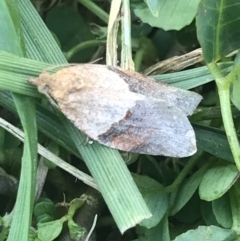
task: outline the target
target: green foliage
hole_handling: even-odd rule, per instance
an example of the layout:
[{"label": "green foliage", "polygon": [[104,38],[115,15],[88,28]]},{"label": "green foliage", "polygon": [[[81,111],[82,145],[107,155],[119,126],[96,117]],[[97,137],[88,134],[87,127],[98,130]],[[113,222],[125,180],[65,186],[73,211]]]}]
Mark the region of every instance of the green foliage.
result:
[{"label": "green foliage", "polygon": [[222,161],[218,161],[218,162],[208,169],[208,170],[204,176],[200,185],[199,190],[199,194],[202,200],[211,201],[215,200],[219,198],[228,191],[233,184],[234,184],[238,177],[238,171],[235,165],[223,163]]},{"label": "green foliage", "polygon": [[182,0],[170,0],[172,1],[164,0],[145,0],[146,4],[141,1],[136,2],[132,4],[133,10],[136,15],[140,18],[142,22],[150,24],[151,26],[161,28],[165,30],[179,30],[188,25],[192,22],[196,14],[198,5],[201,0],[194,0],[190,1]]},{"label": "green foliage", "polygon": [[234,161],[230,148],[227,138],[226,133],[218,128],[213,128],[208,126],[202,125],[201,126],[194,124],[194,128],[197,140],[198,140],[198,147],[214,155],[219,158],[232,162]]},{"label": "green foliage", "polygon": [[160,5],[161,1],[155,0],[145,0],[145,2],[147,5],[147,6],[151,12],[153,16],[158,17],[160,8]]},{"label": "green foliage", "polygon": [[[47,14],[46,19],[46,24],[49,29],[55,34],[60,44],[62,51],[66,52],[68,51],[78,44],[85,42],[92,39],[94,37],[89,28],[77,11],[72,7],[66,7],[63,8],[59,7],[55,7],[50,10]],[[76,53],[70,60],[72,62],[85,62],[93,55],[95,48],[85,48],[80,52]],[[64,26],[64,28],[61,27]]]},{"label": "green foliage", "polygon": [[[239,79],[240,67],[238,62],[239,61],[235,61],[235,65],[234,69],[230,72],[228,77],[232,80],[231,93],[231,100],[232,102],[239,111],[240,109],[240,99],[238,90],[240,89],[240,77]],[[237,56],[236,59],[237,60]]]},{"label": "green foliage", "polygon": [[34,209],[34,215],[36,219],[38,231],[37,232],[37,238],[42,241],[51,241],[56,239],[62,231],[64,222],[68,221],[68,226],[71,238],[74,240],[79,240],[83,235],[86,231],[86,230],[74,222],[72,218],[77,210],[79,208],[84,204],[85,200],[83,199],[76,199],[74,200],[70,203],[68,212],[66,215],[59,219],[54,220],[53,216],[55,211],[55,207],[51,200],[47,199],[40,199],[38,203],[36,205]]},{"label": "green foliage", "polygon": [[44,223],[49,221],[53,221],[53,217],[55,210],[55,206],[53,202],[49,199],[41,199],[41,198],[37,201],[39,202],[35,205],[33,213],[34,213],[34,217],[36,218],[36,222],[39,223],[39,222]]},{"label": "green foliage", "polygon": [[203,0],[200,3],[196,20],[197,22],[197,26],[198,38],[202,48],[203,48],[204,59],[207,63],[216,62],[223,58],[230,53],[240,47],[239,39],[240,35],[238,28],[240,21],[238,17],[238,12],[240,9],[240,4],[238,0],[234,0],[230,2],[226,0],[213,1]]},{"label": "green foliage", "polygon": [[[186,63],[185,69],[176,71],[177,62],[173,59],[168,60],[168,73],[163,74],[159,68],[151,75],[156,79],[186,89],[193,89],[200,93],[204,99],[199,108],[191,117],[197,140],[198,152],[192,157],[181,159],[148,156],[136,154],[128,155],[102,146],[95,142],[91,144],[82,133],[73,126],[59,111],[54,109],[40,93],[26,80],[38,77],[43,70],[55,71],[54,65],[66,65],[67,61],[79,63],[97,60],[105,64],[105,46],[107,42],[107,20],[113,21],[108,15],[111,1],[101,1],[79,0],[75,2],[62,1],[52,5],[52,1],[31,1],[37,5],[38,12],[32,7],[29,0],[9,1],[0,1],[0,20],[1,24],[0,55],[0,159],[1,166],[0,181],[0,240],[31,240],[35,241],[68,240],[85,240],[92,226],[98,231],[99,236],[96,240],[110,240],[116,227],[123,233],[132,227],[125,235],[113,238],[120,240],[151,241],[203,241],[240,241],[240,185],[239,181],[240,161],[239,129],[240,105],[239,93],[240,81],[239,52],[235,58],[226,56],[240,47],[239,14],[240,6],[239,1],[215,0],[144,0],[124,1],[124,7],[120,12],[124,21],[123,28],[115,36],[119,47],[123,36],[128,49],[122,46],[122,56],[128,58],[129,45],[133,47],[132,52],[136,70],[141,72],[155,64],[157,60],[163,60],[190,52],[200,44],[206,66],[201,60],[189,67],[194,58],[185,55],[180,61]],[[87,185],[75,180],[76,176],[89,185],[99,189],[105,201],[88,191]],[[48,147],[48,153],[42,146],[38,146],[38,152],[42,155],[44,149],[45,156],[39,158],[39,165],[37,173],[37,143]],[[34,203],[34,194],[41,188],[42,197]],[[93,221],[96,213],[100,214],[99,223],[96,227]],[[126,18],[126,5],[132,14],[132,20]],[[58,156],[66,161],[56,162]],[[117,4],[121,0],[113,0],[112,4]],[[14,209],[12,200],[17,201]],[[87,175],[89,171],[95,180]],[[210,95],[212,102],[206,101]],[[24,136],[19,134],[23,129]],[[17,198],[15,194],[18,188]]]},{"label": "green foliage", "polygon": [[146,176],[142,176],[135,174],[133,176],[136,183],[149,209],[153,215],[150,219],[143,220],[140,224],[140,225],[145,227],[149,229],[156,226],[162,219],[168,210],[169,196],[168,194],[164,192],[164,188],[161,184],[154,180]]},{"label": "green foliage", "polygon": [[205,174],[206,170],[208,167],[208,165],[205,165],[196,172],[190,177],[183,182],[177,191],[177,194],[173,192],[171,196],[173,205],[172,205],[170,213],[171,217],[181,210],[191,198],[194,194],[198,188],[200,183],[201,183],[202,179]]},{"label": "green foliage", "polygon": [[235,239],[237,236],[237,234],[230,230],[223,229],[215,226],[210,226],[206,227],[202,226],[200,226],[195,230],[190,230],[174,239],[173,241],[181,241],[200,240],[207,240],[216,241],[223,240],[221,241],[228,240],[235,240]]},{"label": "green foliage", "polygon": [[231,228],[233,223],[231,209],[230,201],[228,193],[225,193],[227,194],[222,196],[222,197],[217,199],[212,202],[212,206],[213,212],[215,216],[218,223],[222,225],[222,227],[227,228]]}]

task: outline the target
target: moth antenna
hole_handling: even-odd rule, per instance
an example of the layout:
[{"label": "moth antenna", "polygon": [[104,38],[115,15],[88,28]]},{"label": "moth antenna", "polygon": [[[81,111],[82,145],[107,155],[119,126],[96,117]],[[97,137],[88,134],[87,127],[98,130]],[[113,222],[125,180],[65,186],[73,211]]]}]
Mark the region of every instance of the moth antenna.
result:
[{"label": "moth antenna", "polygon": [[48,72],[53,72],[51,73],[57,72],[57,71],[62,69],[63,68],[67,68],[72,66],[76,66],[80,64],[74,63],[65,63],[67,64],[63,64],[52,66],[50,66],[42,70]]},{"label": "moth antenna", "polygon": [[99,58],[98,58],[94,60],[89,62],[89,64],[93,64],[103,59],[103,57]]},{"label": "moth antenna", "polygon": [[[78,66],[82,64],[77,63],[68,63],[59,65],[51,66],[50,66],[42,70],[47,72],[50,71],[48,72],[53,72],[53,73],[63,68],[67,68],[73,66]],[[91,64],[93,64],[97,62],[103,58],[99,58],[93,61],[89,62]],[[87,64],[87,63],[83,63],[83,64]]]},{"label": "moth antenna", "polygon": [[44,69],[43,68],[43,72],[47,72],[54,73],[61,69],[61,68],[65,68],[69,66],[69,64],[62,64],[60,65],[50,66]]}]

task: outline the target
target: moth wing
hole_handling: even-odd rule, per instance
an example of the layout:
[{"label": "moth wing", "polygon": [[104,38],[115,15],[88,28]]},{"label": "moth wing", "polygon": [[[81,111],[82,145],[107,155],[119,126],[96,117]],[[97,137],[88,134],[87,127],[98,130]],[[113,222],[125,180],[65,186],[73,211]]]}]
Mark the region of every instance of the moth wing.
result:
[{"label": "moth wing", "polygon": [[[129,86],[130,91],[147,96],[148,97],[152,97],[166,101],[169,105],[175,105],[183,111],[187,116],[192,114],[198,105],[202,98],[199,94],[194,92],[178,88],[162,82],[156,80],[150,77],[142,75],[142,74],[128,70],[117,69],[122,78]],[[109,67],[110,70],[114,67]],[[116,68],[113,69],[116,71]]]},{"label": "moth wing", "polygon": [[[162,98],[153,98],[132,92],[129,88],[129,84],[116,72],[110,70],[107,74],[105,70],[109,70],[107,66],[98,66],[88,65],[80,66],[64,69],[51,76],[41,76],[33,83],[44,89],[47,85],[47,91],[57,102],[62,111],[77,127],[91,138],[105,145],[122,150],[127,151],[156,155],[161,155],[177,157],[182,157],[192,155],[196,150],[196,142],[194,132],[186,116],[186,112],[182,111],[180,107],[171,102],[162,100]],[[136,88],[140,88],[142,84],[138,84]],[[125,76],[125,78],[132,78],[129,76]],[[145,83],[143,79],[143,89]]]},{"label": "moth wing", "polygon": [[60,109],[71,122],[77,127],[94,140],[98,140],[98,135],[105,133],[113,123],[116,123],[125,117],[128,109],[135,105],[135,100],[144,97],[138,96],[134,93],[130,92],[127,83],[122,80],[119,75],[111,71],[109,71],[106,65],[100,65],[85,64],[81,65],[71,66],[58,71],[57,73],[50,75],[46,73],[41,74],[40,77],[30,82],[38,86],[38,88],[44,90],[46,95],[51,96],[57,103]]},{"label": "moth wing", "polygon": [[126,151],[154,155],[161,155],[175,157],[184,157],[192,155],[196,152],[196,141],[193,129],[190,123],[185,115],[178,107],[167,104],[169,103],[152,98],[145,98],[147,99],[138,101],[135,106],[130,109],[126,118],[115,124],[104,134],[98,137],[98,141],[103,144],[107,145],[111,147]]}]

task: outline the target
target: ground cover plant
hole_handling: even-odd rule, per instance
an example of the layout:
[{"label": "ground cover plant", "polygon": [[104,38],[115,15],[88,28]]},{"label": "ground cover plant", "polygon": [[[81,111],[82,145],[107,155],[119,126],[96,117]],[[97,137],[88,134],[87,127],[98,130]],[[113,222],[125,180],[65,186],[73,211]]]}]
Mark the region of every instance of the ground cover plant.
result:
[{"label": "ground cover plant", "polygon": [[[0,5],[1,32],[0,49],[0,184],[1,219],[0,240],[33,240],[37,241],[66,240],[152,240],[167,241],[208,240],[212,241],[240,240],[240,198],[239,173],[240,167],[239,126],[239,47],[240,43],[239,18],[240,3],[236,0],[197,0],[193,1],[175,0],[134,0],[90,1],[80,0],[64,1],[44,0],[40,1],[18,0],[1,0]],[[27,80],[40,76],[43,70],[56,71],[56,66],[65,67],[68,63],[75,63],[97,62],[101,64],[117,65],[125,69],[132,69],[181,88],[193,90],[203,96],[201,103],[190,119],[196,135],[198,151],[191,157],[183,158],[143,155],[122,152],[109,148],[89,139],[79,130],[32,85]]]}]

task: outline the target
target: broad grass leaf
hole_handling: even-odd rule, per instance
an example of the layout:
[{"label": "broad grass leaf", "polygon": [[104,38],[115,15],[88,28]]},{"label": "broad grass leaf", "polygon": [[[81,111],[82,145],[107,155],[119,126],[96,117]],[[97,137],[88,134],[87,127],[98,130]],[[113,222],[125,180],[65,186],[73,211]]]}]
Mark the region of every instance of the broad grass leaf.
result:
[{"label": "broad grass leaf", "polygon": [[[12,220],[8,238],[8,241],[12,241],[17,239],[22,240],[26,240],[28,236],[31,214],[33,206],[36,178],[37,156],[37,131],[35,117],[35,106],[33,100],[25,96],[14,94],[12,94],[25,134],[24,150],[23,152],[21,170],[18,192],[15,207],[15,211]],[[0,49],[22,57],[25,51],[23,38],[21,20],[18,4],[11,0],[8,1],[4,0],[0,2],[0,15],[1,27],[0,32],[1,36],[0,45]]]},{"label": "broad grass leaf", "polygon": [[[201,66],[203,67],[199,67],[187,70],[183,70],[183,71],[164,74],[150,76],[156,79],[170,84],[180,88],[187,89],[191,89],[202,85],[210,82],[214,80],[213,76],[210,73],[207,67],[205,66]],[[221,63],[218,65],[221,70],[223,74],[227,74],[232,68],[233,62],[224,62],[226,63]]]},{"label": "broad grass leaf", "polygon": [[[121,232],[134,226],[142,220],[151,216],[149,211],[128,170],[119,153],[115,150],[101,146],[97,143],[86,146],[80,144],[87,138],[83,134],[72,125],[64,116],[59,113],[60,118],[81,155],[97,183],[100,190]],[[19,4],[22,14],[22,21],[26,40],[27,56],[30,58],[40,60],[54,64],[66,64],[67,62],[54,39],[28,0],[19,0]],[[116,200],[121,200],[121,202],[116,202]]]},{"label": "broad grass leaf", "polygon": [[219,129],[214,128],[195,124],[193,126],[195,131],[197,142],[197,147],[215,156],[228,161],[233,162],[234,162],[233,158],[225,132]]},{"label": "broad grass leaf", "polygon": [[[19,42],[19,38],[18,33],[21,31],[18,29],[16,29],[17,21],[19,21],[19,15],[18,11],[17,6],[12,6],[12,4],[10,4],[11,1],[2,0],[1,2],[0,0],[0,14],[1,30],[0,49],[8,52],[17,54],[21,56],[22,55],[22,51],[21,46]],[[12,21],[15,19],[16,23]]]},{"label": "broad grass leaf", "polygon": [[[82,158],[81,157],[76,148],[72,140],[69,136],[65,128],[61,122],[58,116],[46,108],[40,105],[41,104],[36,104],[36,117],[38,129],[47,136],[53,140],[65,149],[69,151],[76,156],[80,158]],[[16,110],[14,103],[11,96],[8,92],[4,91],[0,91],[0,105],[7,109],[15,114],[17,113]]]}]

